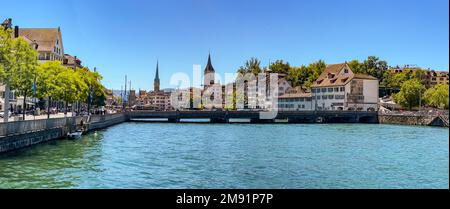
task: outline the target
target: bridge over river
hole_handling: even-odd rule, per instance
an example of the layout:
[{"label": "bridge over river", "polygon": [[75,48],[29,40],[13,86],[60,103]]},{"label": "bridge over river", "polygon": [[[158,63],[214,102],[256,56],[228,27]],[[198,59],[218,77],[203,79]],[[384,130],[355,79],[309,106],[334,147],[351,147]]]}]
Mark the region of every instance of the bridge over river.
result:
[{"label": "bridge over river", "polygon": [[168,122],[180,122],[184,119],[209,119],[210,122],[215,123],[226,123],[230,122],[234,119],[246,119],[253,123],[272,123],[280,121],[291,123],[378,123],[378,112],[354,111],[279,111],[274,114],[275,117],[271,119],[264,119],[261,114],[270,114],[270,112],[256,111],[224,111],[226,110],[210,111],[203,110],[201,111],[136,111],[128,112],[129,119],[132,121],[145,121],[141,119],[167,119]]}]

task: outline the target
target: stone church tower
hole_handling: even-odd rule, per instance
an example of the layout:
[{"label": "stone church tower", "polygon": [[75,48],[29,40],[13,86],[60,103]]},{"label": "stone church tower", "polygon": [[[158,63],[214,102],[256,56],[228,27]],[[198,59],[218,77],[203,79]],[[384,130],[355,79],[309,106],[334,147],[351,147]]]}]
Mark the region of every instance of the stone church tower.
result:
[{"label": "stone church tower", "polygon": [[156,73],[154,81],[154,90],[155,92],[159,92],[160,90],[160,86],[159,71],[159,64],[157,60]]},{"label": "stone church tower", "polygon": [[205,89],[215,84],[215,71],[212,65],[211,60],[210,53],[208,56],[208,61],[204,71],[204,87]]}]

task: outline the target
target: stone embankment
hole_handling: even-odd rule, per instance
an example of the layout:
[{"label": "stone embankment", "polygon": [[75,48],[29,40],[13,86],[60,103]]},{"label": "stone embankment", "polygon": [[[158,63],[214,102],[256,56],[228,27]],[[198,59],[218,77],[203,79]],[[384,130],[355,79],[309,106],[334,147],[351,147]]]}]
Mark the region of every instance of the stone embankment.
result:
[{"label": "stone embankment", "polygon": [[118,114],[76,117],[60,118],[25,121],[20,121],[5,123],[0,123],[0,153],[18,149],[26,147],[48,141],[61,138],[66,137],[68,133],[76,130],[80,128],[81,120],[85,125],[86,131],[90,131],[105,128],[128,120],[126,113],[116,113]]},{"label": "stone embankment", "polygon": [[384,114],[379,114],[378,119],[380,124],[387,124],[410,125],[433,126],[444,127],[449,127],[449,119],[448,114],[431,114],[425,113],[421,114],[405,113],[386,113]]}]

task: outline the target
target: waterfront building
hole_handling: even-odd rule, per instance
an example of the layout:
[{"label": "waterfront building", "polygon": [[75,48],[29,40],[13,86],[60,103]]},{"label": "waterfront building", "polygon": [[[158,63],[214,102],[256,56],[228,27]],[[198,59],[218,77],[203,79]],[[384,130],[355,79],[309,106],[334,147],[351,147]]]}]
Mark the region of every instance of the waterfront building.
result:
[{"label": "waterfront building", "polygon": [[160,89],[159,66],[159,62],[157,62],[156,69],[156,71],[154,81],[154,90],[149,92],[146,92],[142,90],[139,90],[139,94],[134,103],[136,104],[136,108],[141,109],[146,109],[164,111],[173,109],[171,105],[170,97],[171,95],[171,91],[167,90],[162,90]]},{"label": "waterfront building", "polygon": [[33,41],[37,43],[37,47],[36,49],[39,53],[38,57],[38,61],[42,63],[47,61],[58,60],[62,62],[64,61],[64,45],[63,45],[61,29],[59,28],[20,28],[16,26],[16,30],[19,36]]},{"label": "waterfront building", "polygon": [[285,94],[279,97],[278,104],[278,109],[281,111],[304,111],[313,110],[311,93],[294,93],[292,94]]},{"label": "waterfront building", "polygon": [[[17,99],[15,93],[15,91],[10,91],[9,94],[9,108],[12,112],[13,111],[16,109],[17,103]],[[5,92],[5,85],[0,85],[0,112],[4,112],[5,111],[5,107],[4,106],[6,97]]]},{"label": "waterfront building", "polygon": [[443,84],[449,84],[449,72],[447,71],[438,71],[431,70],[427,71],[427,86],[428,88],[436,85]]},{"label": "waterfront building", "polygon": [[379,87],[379,82],[377,78],[363,74],[355,74],[345,62],[340,64],[333,64],[328,66],[314,83],[311,90],[312,94],[312,104],[315,110],[347,110],[370,111],[375,111],[378,109]]},{"label": "waterfront building", "polygon": [[64,54],[63,65],[70,68],[74,69],[78,68],[82,68],[83,66],[81,65],[82,61],[78,58],[76,57],[78,56],[73,56],[68,54]]},{"label": "waterfront building", "polygon": [[[270,90],[271,89],[270,82],[270,74],[273,72],[269,69],[265,69],[263,73],[265,77],[263,81],[260,80],[260,75],[255,76],[253,80],[248,81],[244,81],[244,109],[268,109],[272,108],[273,102],[268,98],[271,97]],[[278,97],[285,94],[287,90],[292,88],[291,82],[286,79],[287,75],[279,73],[277,82],[278,88]],[[265,83],[265,90],[260,88],[260,82]]]}]

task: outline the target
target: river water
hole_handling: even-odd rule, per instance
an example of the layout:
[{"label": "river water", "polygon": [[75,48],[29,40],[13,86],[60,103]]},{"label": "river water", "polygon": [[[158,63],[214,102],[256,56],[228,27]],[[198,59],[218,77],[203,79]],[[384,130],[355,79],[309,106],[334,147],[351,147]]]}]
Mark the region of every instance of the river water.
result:
[{"label": "river water", "polygon": [[79,140],[59,140],[0,155],[0,188],[295,188],[449,188],[449,130],[445,128],[367,124],[206,124],[136,123],[130,122],[111,127],[107,129],[88,134]]}]

